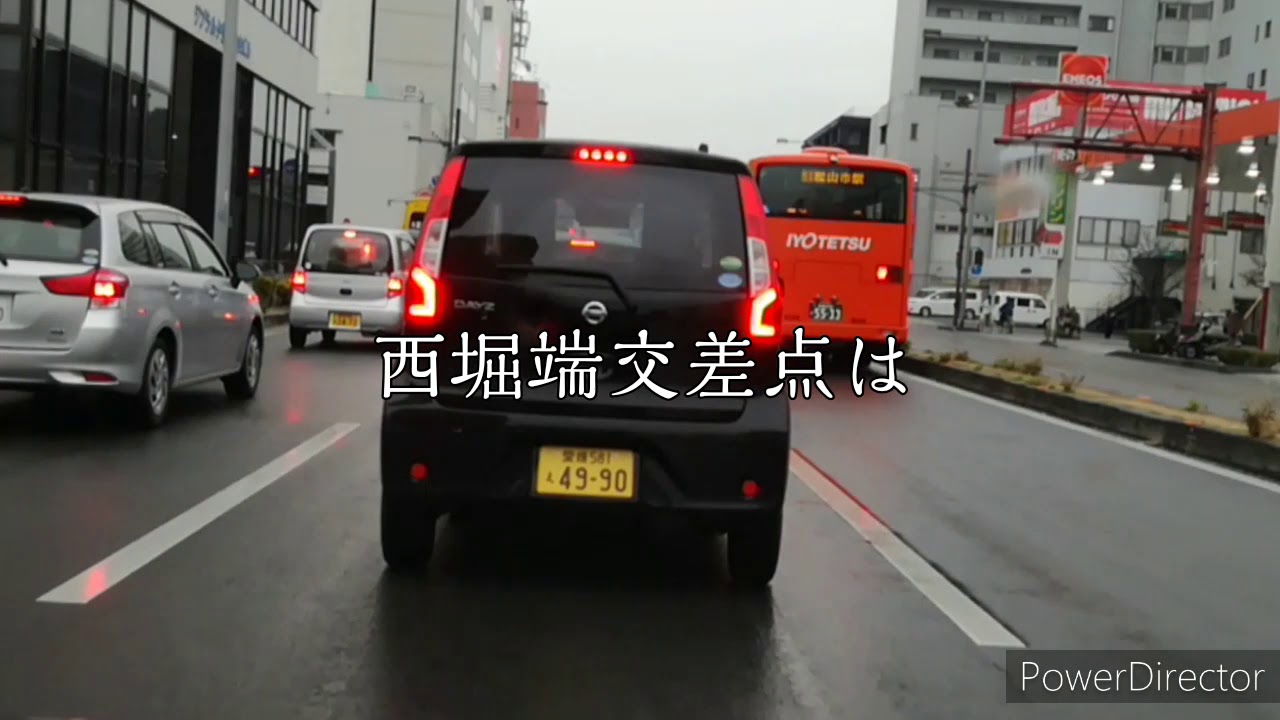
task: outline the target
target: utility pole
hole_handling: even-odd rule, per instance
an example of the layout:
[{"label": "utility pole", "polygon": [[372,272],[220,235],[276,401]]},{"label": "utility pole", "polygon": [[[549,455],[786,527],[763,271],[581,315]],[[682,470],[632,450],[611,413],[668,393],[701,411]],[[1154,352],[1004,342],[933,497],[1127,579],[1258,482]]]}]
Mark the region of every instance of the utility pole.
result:
[{"label": "utility pole", "polygon": [[[969,211],[968,194],[972,192],[976,201],[980,168],[985,96],[989,60],[990,40],[989,36],[981,36],[983,58],[978,95],[974,104],[977,114],[975,125],[975,137],[972,149],[973,183],[969,181],[969,162],[968,155],[966,160],[965,193],[966,205],[963,212],[966,217]],[[966,228],[971,235],[975,224],[973,218],[962,218],[959,246],[961,250],[961,265],[959,274],[958,301],[956,316],[956,327],[963,329],[965,320],[964,316],[968,283],[969,259],[966,251]]]},{"label": "utility pole", "polygon": [[960,210],[960,230],[955,262],[956,272],[956,296],[954,304],[953,327],[958,330],[963,327],[965,274],[967,265],[965,241],[969,212],[969,191],[974,151],[970,148],[966,150],[963,183]]},{"label": "utility pole", "polygon": [[462,0],[455,0],[455,18],[453,32],[450,91],[450,104],[449,117],[451,125],[449,130],[448,137],[452,138],[455,146],[457,137],[460,113],[458,106],[458,85],[457,81],[459,60],[459,44],[461,28]]},{"label": "utility pole", "polygon": [[235,112],[239,47],[238,24],[239,0],[225,0],[219,109],[218,116],[218,139],[215,174],[215,208],[212,238],[216,248],[230,260],[231,194]]}]

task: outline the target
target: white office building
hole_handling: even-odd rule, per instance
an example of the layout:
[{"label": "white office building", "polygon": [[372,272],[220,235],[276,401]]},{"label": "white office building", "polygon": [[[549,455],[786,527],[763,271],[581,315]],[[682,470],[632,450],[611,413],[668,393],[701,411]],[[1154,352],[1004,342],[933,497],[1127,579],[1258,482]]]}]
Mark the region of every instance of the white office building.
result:
[{"label": "white office building", "polygon": [[358,223],[401,226],[407,201],[429,188],[439,174],[451,143],[502,136],[508,97],[514,0],[350,0],[328,5],[318,25],[319,81],[314,103],[312,150],[308,197],[310,222],[348,219]]}]

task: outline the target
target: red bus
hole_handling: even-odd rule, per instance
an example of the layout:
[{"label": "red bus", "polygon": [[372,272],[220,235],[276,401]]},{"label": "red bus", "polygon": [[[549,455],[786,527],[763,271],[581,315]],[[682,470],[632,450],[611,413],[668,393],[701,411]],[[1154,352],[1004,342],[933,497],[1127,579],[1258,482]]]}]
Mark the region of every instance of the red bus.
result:
[{"label": "red bus", "polygon": [[766,207],[769,249],[779,275],[786,300],[783,309],[783,330],[792,338],[797,327],[804,326],[805,338],[830,337],[833,356],[843,365],[852,362],[856,337],[865,342],[861,362],[865,367],[871,353],[884,354],[889,336],[895,337],[895,348],[908,341],[908,300],[915,229],[915,172],[909,165],[891,160],[850,154],[839,148],[811,147],[798,154],[761,157],[749,163]]}]

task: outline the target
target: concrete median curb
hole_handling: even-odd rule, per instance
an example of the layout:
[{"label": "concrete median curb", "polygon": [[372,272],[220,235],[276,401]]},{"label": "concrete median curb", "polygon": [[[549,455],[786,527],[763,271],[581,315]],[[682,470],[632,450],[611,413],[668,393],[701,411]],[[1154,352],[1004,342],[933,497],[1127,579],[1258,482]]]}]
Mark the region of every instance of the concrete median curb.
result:
[{"label": "concrete median curb", "polygon": [[1000,378],[907,356],[899,362],[903,371],[1089,427],[1128,437],[1168,450],[1236,469],[1280,482],[1280,446],[1253,438],[1157,417],[1072,396],[1028,386]]},{"label": "concrete median curb", "polygon": [[269,310],[264,312],[263,319],[265,327],[274,327],[284,325],[288,323],[288,308],[280,310]]}]

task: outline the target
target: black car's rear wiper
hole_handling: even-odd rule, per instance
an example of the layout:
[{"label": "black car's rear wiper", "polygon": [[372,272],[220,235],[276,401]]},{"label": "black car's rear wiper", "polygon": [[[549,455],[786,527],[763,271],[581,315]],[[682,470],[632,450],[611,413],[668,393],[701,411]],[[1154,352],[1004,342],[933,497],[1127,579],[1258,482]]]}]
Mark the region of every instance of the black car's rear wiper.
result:
[{"label": "black car's rear wiper", "polygon": [[502,272],[556,275],[602,280],[609,284],[622,302],[628,312],[634,312],[636,307],[622,287],[612,275],[603,271],[547,266],[533,266],[518,264],[498,264],[494,268]]},{"label": "black car's rear wiper", "polygon": [[0,264],[7,267],[10,263],[3,253],[0,253]]}]

